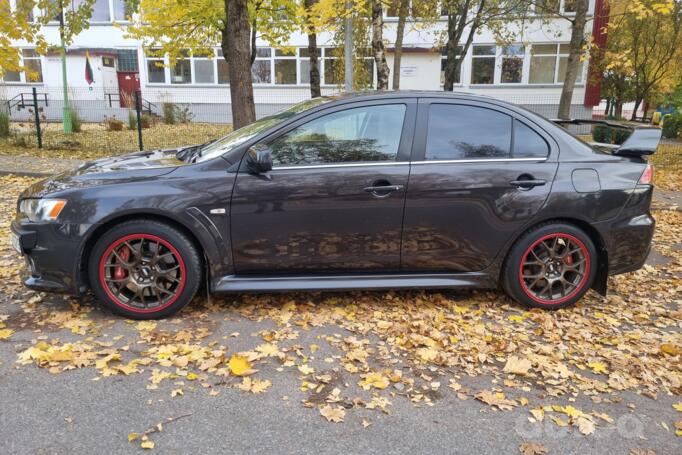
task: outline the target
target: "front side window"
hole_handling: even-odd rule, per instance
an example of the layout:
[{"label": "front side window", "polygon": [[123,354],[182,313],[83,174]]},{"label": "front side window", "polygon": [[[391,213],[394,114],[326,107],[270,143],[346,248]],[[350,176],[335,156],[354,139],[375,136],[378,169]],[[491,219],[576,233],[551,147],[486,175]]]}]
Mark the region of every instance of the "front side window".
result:
[{"label": "front side window", "polygon": [[509,158],[511,146],[512,117],[497,111],[485,108],[474,106],[450,104],[432,104],[429,109],[425,160],[453,160],[499,158]]},{"label": "front side window", "polygon": [[295,166],[321,164],[387,161],[395,161],[398,151],[406,109],[404,104],[357,107],[325,115],[300,126],[278,138],[269,145],[275,166]]}]

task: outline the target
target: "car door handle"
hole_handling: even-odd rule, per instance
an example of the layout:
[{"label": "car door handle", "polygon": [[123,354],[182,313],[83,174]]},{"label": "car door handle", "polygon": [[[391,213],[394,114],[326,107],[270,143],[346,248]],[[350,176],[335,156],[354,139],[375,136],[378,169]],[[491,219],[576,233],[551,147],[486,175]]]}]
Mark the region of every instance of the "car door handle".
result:
[{"label": "car door handle", "polygon": [[546,180],[538,179],[530,179],[528,180],[514,180],[510,182],[509,181],[510,185],[521,188],[531,188],[537,186],[542,186],[546,184]]},{"label": "car door handle", "polygon": [[364,192],[377,193],[387,193],[395,191],[400,191],[405,187],[402,185],[382,185],[380,186],[371,186],[363,188]]}]

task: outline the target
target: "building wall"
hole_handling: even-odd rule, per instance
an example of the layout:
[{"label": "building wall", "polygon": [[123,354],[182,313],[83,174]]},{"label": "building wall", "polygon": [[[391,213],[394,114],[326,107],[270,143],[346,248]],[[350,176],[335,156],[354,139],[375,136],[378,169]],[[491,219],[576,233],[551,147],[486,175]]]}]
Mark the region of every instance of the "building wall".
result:
[{"label": "building wall", "polygon": [[[196,121],[231,122],[229,85],[214,83],[210,84],[194,82],[186,85],[170,84],[170,69],[165,69],[166,83],[151,83],[147,70],[147,62],[140,42],[126,38],[124,28],[102,23],[96,24],[76,36],[67,56],[67,71],[72,103],[76,108],[89,113],[83,118],[99,122],[109,110],[119,108],[106,94],[116,91],[114,87],[104,88],[104,72],[111,70],[102,66],[102,57],[95,50],[135,49],[137,52],[142,94],[148,107],[160,114],[163,103],[173,103],[189,109]],[[463,57],[460,82],[455,85],[455,90],[482,94],[523,105],[541,114],[552,117],[556,115],[562,85],[557,79],[553,83],[531,84],[528,73],[531,65],[531,50],[534,45],[568,43],[570,36],[570,22],[560,18],[541,18],[521,24],[511,22],[507,30],[513,37],[512,42],[524,46],[523,65],[523,80],[519,83],[501,83],[501,46],[497,47],[495,84],[471,84],[473,48]],[[443,35],[447,25],[445,20],[440,20],[428,28],[417,22],[407,22],[401,69],[401,90],[442,90],[441,70]],[[60,61],[57,55],[42,56],[43,82],[38,84],[1,84],[0,98],[10,99],[21,93],[28,93],[33,86],[50,97],[50,105],[43,110],[48,118],[59,119],[62,80]],[[254,95],[259,117],[309,98],[309,87],[301,82],[301,60],[299,57],[297,85],[275,85],[276,63],[272,63],[271,84],[254,84]],[[591,109],[583,106],[585,83],[579,82],[575,89],[572,111],[578,116],[591,115]],[[384,38],[390,50],[395,40],[397,20],[387,16],[385,24]],[[495,35],[489,30],[484,30],[475,36],[473,45],[495,45]],[[90,59],[95,81],[89,87],[85,81],[85,52],[86,48],[92,50]],[[307,48],[307,36],[301,33],[293,33],[287,44],[296,48]],[[56,45],[59,41],[58,28],[53,24],[43,29],[48,42]],[[320,34],[317,42],[324,47],[333,45],[331,34]],[[335,93],[341,88],[336,84],[328,84],[322,89],[325,94]],[[389,67],[393,70],[393,55],[389,51],[387,56]],[[593,24],[589,19],[585,33],[591,33]],[[31,48],[30,43],[16,42],[16,46]],[[590,13],[594,10],[595,0],[590,0]],[[127,109],[122,109],[116,115],[126,115]],[[583,68],[583,80],[586,80],[586,64]],[[109,0],[113,12],[114,2],[120,0]],[[221,58],[216,53],[215,62]],[[267,46],[262,41],[258,46]]]}]

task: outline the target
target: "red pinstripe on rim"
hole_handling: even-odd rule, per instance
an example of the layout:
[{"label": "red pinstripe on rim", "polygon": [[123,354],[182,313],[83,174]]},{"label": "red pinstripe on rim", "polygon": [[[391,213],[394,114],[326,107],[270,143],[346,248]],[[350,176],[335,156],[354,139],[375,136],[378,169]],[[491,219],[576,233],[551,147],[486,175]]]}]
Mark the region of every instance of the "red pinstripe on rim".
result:
[{"label": "red pinstripe on rim", "polygon": [[[563,303],[575,297],[583,289],[587,282],[590,274],[591,266],[591,258],[589,253],[583,242],[575,236],[565,233],[559,232],[546,235],[535,241],[524,253],[519,267],[518,276],[521,288],[526,295],[534,301],[540,304],[547,305],[555,305]],[[523,269],[527,264],[528,257],[536,246],[549,239],[557,238],[557,237],[574,243],[579,249],[585,259],[585,265],[581,280],[575,285],[575,289],[565,296],[558,299],[544,299],[537,296],[529,289],[524,279]]]},{"label": "red pinstripe on rim", "polygon": [[[100,283],[108,297],[118,306],[128,311],[144,314],[152,313],[160,311],[172,305],[180,296],[186,284],[186,269],[184,261],[178,250],[167,241],[157,236],[150,234],[144,234],[140,233],[127,235],[113,242],[105,251],[101,257],[98,267]],[[180,280],[174,292],[174,295],[161,305],[149,308],[141,308],[130,305],[118,298],[110,289],[105,272],[107,261],[114,250],[121,246],[124,242],[128,242],[133,240],[148,240],[159,243],[169,250],[173,255],[179,266],[180,274]]]}]

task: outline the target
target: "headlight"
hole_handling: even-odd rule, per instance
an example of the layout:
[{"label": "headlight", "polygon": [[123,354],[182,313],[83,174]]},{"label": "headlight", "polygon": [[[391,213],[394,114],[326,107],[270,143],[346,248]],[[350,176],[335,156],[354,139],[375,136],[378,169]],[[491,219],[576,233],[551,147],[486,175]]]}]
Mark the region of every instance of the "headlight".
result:
[{"label": "headlight", "polygon": [[56,220],[66,204],[66,200],[60,199],[25,199],[20,202],[19,208],[20,212],[33,222],[44,221],[52,221]]}]

